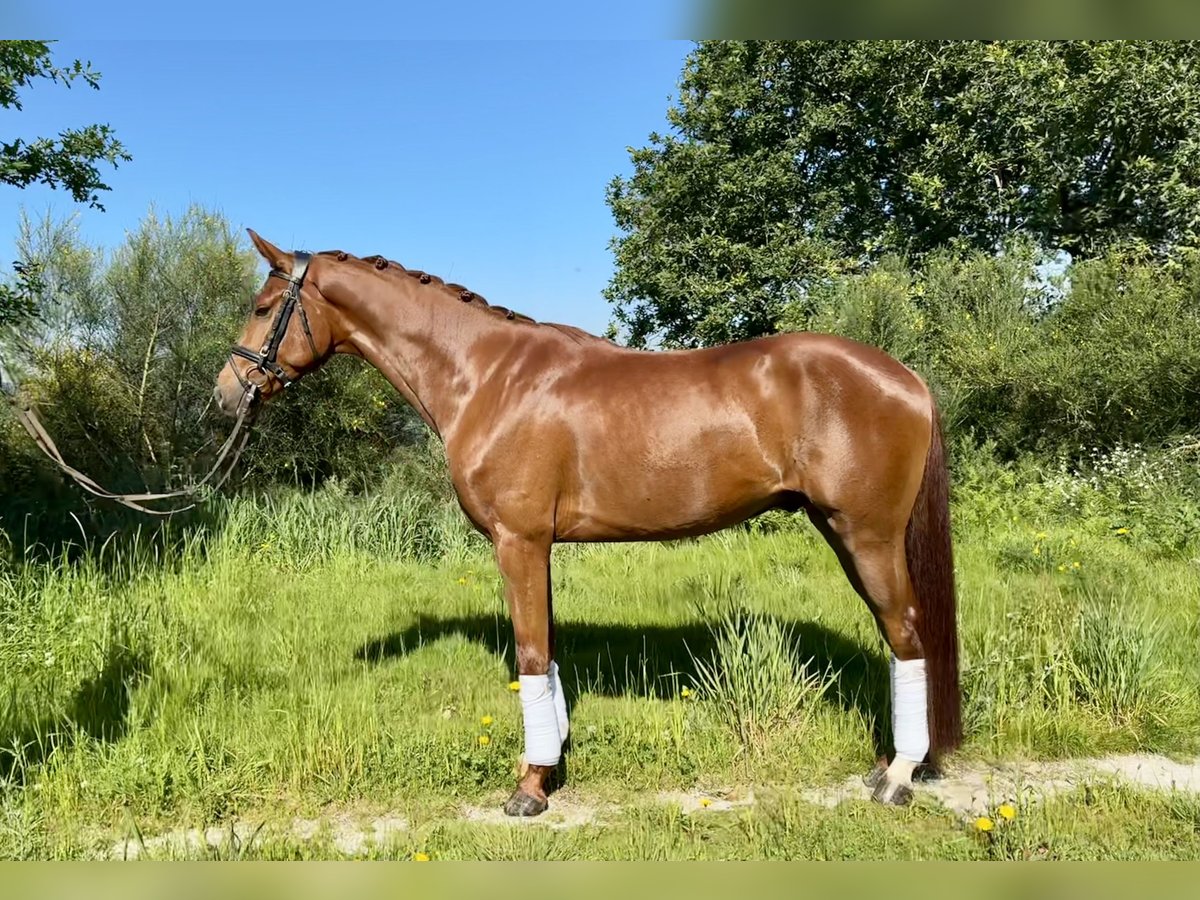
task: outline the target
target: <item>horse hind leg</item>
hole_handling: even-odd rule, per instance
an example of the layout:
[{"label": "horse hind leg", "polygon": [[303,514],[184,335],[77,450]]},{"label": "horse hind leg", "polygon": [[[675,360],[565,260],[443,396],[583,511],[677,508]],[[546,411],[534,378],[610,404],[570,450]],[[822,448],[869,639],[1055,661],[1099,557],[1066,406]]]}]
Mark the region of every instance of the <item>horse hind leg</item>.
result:
[{"label": "horse hind leg", "polygon": [[930,746],[927,709],[925,659],[917,628],[919,612],[907,565],[904,530],[885,529],[879,533],[861,523],[853,525],[840,515],[828,517],[811,508],[809,515],[835,551],[853,587],[866,602],[890,648],[890,683],[894,756],[887,768],[879,766],[867,777],[875,800],[890,805],[906,805],[912,798],[911,782],[914,770],[925,760]]}]

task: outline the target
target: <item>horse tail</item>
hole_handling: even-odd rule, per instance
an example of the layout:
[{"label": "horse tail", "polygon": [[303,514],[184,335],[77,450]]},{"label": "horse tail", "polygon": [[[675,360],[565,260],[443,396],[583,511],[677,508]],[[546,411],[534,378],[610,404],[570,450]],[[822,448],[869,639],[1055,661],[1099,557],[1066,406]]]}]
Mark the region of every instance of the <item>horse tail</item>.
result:
[{"label": "horse tail", "polygon": [[917,633],[925,653],[931,762],[936,764],[939,757],[956,749],[961,742],[962,734],[955,590],[950,526],[948,477],[939,411],[932,404],[932,434],[921,484],[906,530],[905,550],[910,579],[918,604]]}]

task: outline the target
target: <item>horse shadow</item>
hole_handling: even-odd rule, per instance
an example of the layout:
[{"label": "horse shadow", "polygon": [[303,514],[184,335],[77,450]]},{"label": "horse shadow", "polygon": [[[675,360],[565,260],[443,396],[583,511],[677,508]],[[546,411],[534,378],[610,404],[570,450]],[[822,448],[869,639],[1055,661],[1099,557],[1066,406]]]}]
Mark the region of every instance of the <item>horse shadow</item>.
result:
[{"label": "horse shadow", "polygon": [[0,733],[0,784],[22,785],[31,769],[44,763],[59,749],[67,749],[83,736],[109,744],[119,740],[127,733],[131,691],[150,673],[147,659],[124,648],[114,648],[109,654],[100,672],[80,685],[63,713],[15,725]]},{"label": "horse shadow", "polygon": [[[562,621],[556,624],[556,655],[569,705],[582,694],[609,696],[633,695],[665,700],[700,678],[699,665],[714,658],[723,626],[700,621],[676,625],[629,626],[620,624]],[[809,671],[829,674],[831,685],[821,698],[845,711],[859,713],[871,726],[876,756],[885,754],[891,730],[885,714],[888,697],[888,666],[883,656],[816,621],[773,618],[790,637],[792,658],[807,665]],[[509,620],[497,614],[444,618],[421,616],[414,624],[362,644],[354,657],[371,665],[406,656],[424,646],[455,635],[479,644],[504,659],[512,673],[516,671],[515,649]]]}]

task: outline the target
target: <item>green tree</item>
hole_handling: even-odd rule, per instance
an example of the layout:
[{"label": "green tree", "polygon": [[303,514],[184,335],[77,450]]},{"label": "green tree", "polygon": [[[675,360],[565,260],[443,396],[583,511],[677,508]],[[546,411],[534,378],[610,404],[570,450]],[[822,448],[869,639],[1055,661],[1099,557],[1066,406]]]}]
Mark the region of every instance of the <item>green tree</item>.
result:
[{"label": "green tree", "polygon": [[[74,200],[102,210],[98,192],[110,189],[102,180],[98,164],[107,163],[113,166],[132,159],[106,123],[63,130],[56,138],[40,137],[27,140],[20,137],[0,141],[0,183],[22,188],[36,182],[67,190]],[[79,79],[94,89],[99,89],[100,74],[78,59],[64,69],[52,64],[49,41],[6,40],[0,42],[0,108],[22,110],[21,91],[33,86],[37,79],[46,79],[69,87]],[[35,301],[42,289],[39,270],[17,265],[13,283],[0,286],[0,326],[28,319],[37,312]]]},{"label": "green tree", "polygon": [[1200,254],[1188,250],[1165,262],[1128,249],[1114,248],[1100,257],[1078,261],[1052,280],[1037,277],[1037,256],[1028,240],[1011,242],[1003,253],[934,251],[916,269],[891,256],[862,273],[840,276],[814,288],[807,304],[790,306],[781,317],[781,329],[838,333],[879,347],[921,372],[936,393],[948,433],[990,445],[995,453],[1011,459],[1033,451],[1045,456],[1087,457],[1088,448],[1159,444],[1200,432]]},{"label": "green tree", "polygon": [[[23,267],[42,272],[36,304],[49,312],[24,330],[19,346],[10,342],[6,363],[15,368],[61,450],[72,463],[109,487],[129,489],[178,483],[187,472],[205,471],[230,424],[211,406],[214,382],[249,314],[249,302],[263,282],[261,261],[244,236],[221,216],[197,207],[176,218],[150,213],[111,255],[83,245],[72,222],[23,221],[18,246]],[[421,439],[420,420],[375,370],[356,360],[340,359],[311,374],[265,408],[255,434],[238,473],[252,484],[291,483],[311,484],[332,476],[359,483],[376,479],[399,447]],[[29,449],[28,438],[16,431],[16,447]]]},{"label": "green tree", "polygon": [[631,151],[634,174],[611,182],[607,198],[621,233],[614,241],[617,270],[605,293],[632,344],[700,345],[770,333],[788,304],[804,300],[814,284],[839,273],[861,271],[888,253],[916,261],[938,247],[955,246],[996,252],[1011,235],[1029,235],[1044,252],[1066,251],[1075,259],[1096,257],[1114,245],[1136,243],[1161,259],[1177,246],[1197,244],[1200,221],[1200,62],[1196,44],[1181,42],[713,42],[700,43],[686,60],[677,103],[667,112],[672,134],[651,134],[649,146]]}]

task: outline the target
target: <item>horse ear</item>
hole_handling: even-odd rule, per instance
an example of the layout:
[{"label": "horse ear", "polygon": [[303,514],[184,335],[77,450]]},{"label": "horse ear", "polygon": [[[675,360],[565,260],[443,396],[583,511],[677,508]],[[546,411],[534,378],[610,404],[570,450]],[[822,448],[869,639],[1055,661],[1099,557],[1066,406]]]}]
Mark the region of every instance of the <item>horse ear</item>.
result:
[{"label": "horse ear", "polygon": [[289,271],[291,267],[291,255],[281,250],[260,236],[254,231],[248,228],[247,232],[256,249],[273,268],[285,271]]}]

